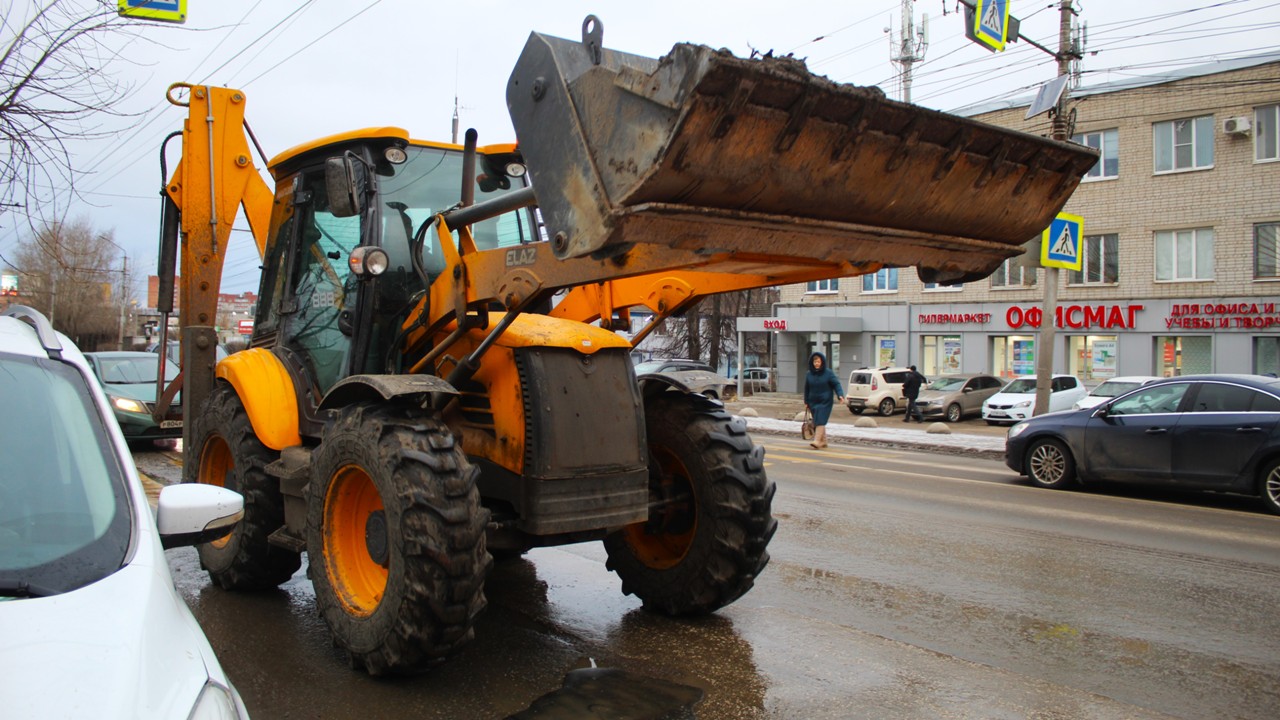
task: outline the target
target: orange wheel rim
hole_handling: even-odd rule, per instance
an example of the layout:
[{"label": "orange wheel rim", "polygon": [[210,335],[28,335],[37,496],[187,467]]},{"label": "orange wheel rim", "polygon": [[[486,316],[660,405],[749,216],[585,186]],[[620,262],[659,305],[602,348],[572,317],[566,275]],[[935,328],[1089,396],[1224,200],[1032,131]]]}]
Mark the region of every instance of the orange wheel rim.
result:
[{"label": "orange wheel rim", "polygon": [[650,449],[660,475],[656,488],[660,498],[664,500],[658,508],[651,509],[651,515],[648,521],[627,526],[623,531],[625,539],[638,560],[649,568],[663,570],[673,568],[687,555],[696,532],[696,501],[687,469],[682,461],[669,449]]},{"label": "orange wheel rim", "polygon": [[[200,458],[198,482],[227,488],[227,479],[235,468],[234,457],[225,439],[217,435],[213,435],[206,440]],[[234,533],[208,543],[217,548],[224,548],[230,543]]]},{"label": "orange wheel rim", "polygon": [[[338,470],[330,483],[325,505],[322,534],[327,575],[334,592],[349,614],[363,617],[371,615],[378,606],[385,592],[388,576],[386,553],[389,536],[386,530],[383,502],[370,476],[358,466],[348,465]],[[382,554],[383,558],[375,558],[375,553]]]}]

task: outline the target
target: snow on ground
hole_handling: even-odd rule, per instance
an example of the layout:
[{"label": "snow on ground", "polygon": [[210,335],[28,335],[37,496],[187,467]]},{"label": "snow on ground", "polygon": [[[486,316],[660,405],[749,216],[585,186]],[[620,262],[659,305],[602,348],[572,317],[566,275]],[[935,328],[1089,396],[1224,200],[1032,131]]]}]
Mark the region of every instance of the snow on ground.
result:
[{"label": "snow on ground", "polygon": [[[831,423],[826,426],[829,440],[839,441],[844,440],[874,444],[915,447],[951,452],[977,451],[985,455],[1002,457],[1005,449],[1005,438],[1001,436],[992,437],[981,435],[956,433],[948,434],[927,432],[924,425],[920,429],[908,428],[863,428],[845,424]],[[745,417],[749,430],[760,433],[800,436],[801,422],[759,417]]]}]

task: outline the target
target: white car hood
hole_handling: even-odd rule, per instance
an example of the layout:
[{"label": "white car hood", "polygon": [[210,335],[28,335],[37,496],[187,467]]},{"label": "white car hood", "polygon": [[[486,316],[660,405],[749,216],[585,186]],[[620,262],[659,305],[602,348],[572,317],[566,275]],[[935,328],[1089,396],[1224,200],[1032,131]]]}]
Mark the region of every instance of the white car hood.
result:
[{"label": "white car hood", "polygon": [[0,693],[7,717],[49,720],[65,718],[187,718],[210,673],[203,658],[213,655],[192,614],[175,591],[158,543],[145,537],[131,563],[108,577],[77,590],[52,597],[0,600]]}]

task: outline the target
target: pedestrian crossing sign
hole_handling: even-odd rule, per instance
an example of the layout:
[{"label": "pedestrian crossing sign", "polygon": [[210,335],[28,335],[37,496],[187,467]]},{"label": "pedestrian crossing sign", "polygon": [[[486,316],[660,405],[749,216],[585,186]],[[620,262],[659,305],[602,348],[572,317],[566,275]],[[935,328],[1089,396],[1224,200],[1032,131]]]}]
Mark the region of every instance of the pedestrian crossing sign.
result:
[{"label": "pedestrian crossing sign", "polygon": [[1041,250],[1041,265],[1045,267],[1054,267],[1078,271],[1082,268],[1083,217],[1071,214],[1059,213],[1042,235]]},{"label": "pedestrian crossing sign", "polygon": [[979,41],[997,52],[1003,51],[1008,37],[1010,9],[1011,0],[976,0],[976,6],[974,16],[974,37]]}]

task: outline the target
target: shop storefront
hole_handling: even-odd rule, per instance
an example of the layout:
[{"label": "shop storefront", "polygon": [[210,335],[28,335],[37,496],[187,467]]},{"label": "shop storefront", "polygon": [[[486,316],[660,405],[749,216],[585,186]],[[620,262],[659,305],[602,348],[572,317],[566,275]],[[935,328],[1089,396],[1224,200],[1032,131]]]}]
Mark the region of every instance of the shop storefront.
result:
[{"label": "shop storefront", "polygon": [[[1054,372],[1075,374],[1089,387],[1117,375],[1172,376],[1205,373],[1280,373],[1280,296],[1243,300],[1167,299],[1093,303],[1062,302],[1055,313]],[[926,376],[955,373],[988,372],[1004,377],[1034,374],[1040,349],[1041,306],[1033,303],[823,307],[778,306],[776,319],[740,318],[761,326],[772,319],[778,350],[789,361],[778,365],[780,390],[797,383],[800,362],[791,361],[818,342],[828,349],[837,347],[836,362],[844,374],[857,367],[916,364]],[[841,326],[857,319],[857,329]]]}]

